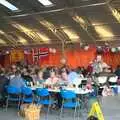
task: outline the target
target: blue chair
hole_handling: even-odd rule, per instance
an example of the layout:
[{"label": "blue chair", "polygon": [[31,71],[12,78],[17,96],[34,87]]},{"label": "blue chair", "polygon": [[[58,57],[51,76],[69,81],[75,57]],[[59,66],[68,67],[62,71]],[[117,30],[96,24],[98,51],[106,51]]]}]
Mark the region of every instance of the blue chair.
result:
[{"label": "blue chair", "polygon": [[38,105],[42,105],[40,104],[45,105],[49,106],[48,107],[47,114],[47,118],[45,119],[48,119],[48,114],[50,110],[50,108],[54,103],[55,105],[55,101],[51,99],[50,93],[49,93],[48,89],[44,88],[40,89],[42,88],[38,88],[36,91],[37,97],[38,97],[36,101]]},{"label": "blue chair", "polygon": [[18,110],[20,106],[21,94],[21,89],[14,86],[9,86],[7,87],[6,88],[7,93],[6,106],[6,110],[7,110],[9,102],[9,101],[14,102],[18,102]]},{"label": "blue chair", "polygon": [[[62,104],[60,114],[60,120],[61,118],[63,113],[63,109],[66,108],[72,108],[73,109],[74,107],[74,120],[75,120],[75,117],[77,108],[79,108],[78,112],[80,112],[80,101],[77,97],[75,93],[73,91],[63,90],[61,92],[61,96],[63,100],[62,99]],[[78,116],[79,116],[79,115],[78,114]]]},{"label": "blue chair", "polygon": [[33,101],[33,93],[31,89],[32,88],[27,87],[23,87],[22,90],[22,96],[23,94],[22,99],[22,103],[32,103]]}]

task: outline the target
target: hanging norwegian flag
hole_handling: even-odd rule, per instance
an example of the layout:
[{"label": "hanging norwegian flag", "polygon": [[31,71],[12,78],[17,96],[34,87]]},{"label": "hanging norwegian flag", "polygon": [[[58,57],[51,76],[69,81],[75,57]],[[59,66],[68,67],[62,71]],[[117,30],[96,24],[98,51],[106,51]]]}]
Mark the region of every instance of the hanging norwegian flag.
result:
[{"label": "hanging norwegian flag", "polygon": [[49,55],[49,49],[47,48],[35,48],[31,51],[33,51],[33,61],[34,63],[38,63],[41,58],[44,58]]}]

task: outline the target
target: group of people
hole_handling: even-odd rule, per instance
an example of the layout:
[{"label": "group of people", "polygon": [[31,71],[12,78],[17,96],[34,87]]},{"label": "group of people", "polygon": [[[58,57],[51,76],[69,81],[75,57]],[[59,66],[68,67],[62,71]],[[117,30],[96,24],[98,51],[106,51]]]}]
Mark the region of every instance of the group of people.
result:
[{"label": "group of people", "polygon": [[[79,67],[75,69],[71,69],[67,66],[57,67],[53,66],[49,67],[42,67],[44,68],[34,65],[26,65],[28,66],[13,64],[15,65],[12,65],[8,68],[7,69],[2,67],[0,69],[0,93],[2,100],[3,101],[4,101],[6,93],[5,88],[5,86],[9,86],[8,85],[17,87],[18,88],[19,88],[36,85],[41,85],[47,87],[60,87],[62,85],[67,86],[74,87],[75,81],[76,83],[79,78],[83,78],[87,76],[87,70],[83,68]],[[90,82],[88,82],[88,83],[85,87],[91,88],[90,87]]]},{"label": "group of people", "polygon": [[19,88],[26,86],[29,86],[41,84],[45,86],[52,86],[60,84],[71,85],[76,85],[76,82],[81,82],[80,80],[84,79],[85,78],[89,78],[85,87],[89,89],[92,89],[92,85],[91,80],[92,82],[92,77],[97,74],[97,76],[105,73],[110,73],[115,74],[118,76],[120,76],[120,67],[118,66],[114,73],[113,71],[108,65],[101,61],[94,60],[86,69],[83,67],[78,67],[75,69],[71,69],[69,66],[65,65],[61,67],[51,66],[45,66],[40,68],[38,65],[30,65],[16,64],[9,66],[11,67],[4,68],[0,66],[0,93],[2,93],[3,95],[4,91],[5,85],[10,85],[15,86]]},{"label": "group of people", "polygon": [[6,80],[6,84],[8,84],[20,88],[27,85],[36,85],[40,84],[49,85],[64,84],[69,84],[67,85],[73,84],[75,80],[81,77],[82,78],[84,78],[87,74],[86,70],[83,68],[78,67],[77,69],[71,69],[67,66],[64,66],[60,68],[52,66],[53,67],[47,67],[41,68],[37,66],[33,65],[24,66],[14,65],[13,65],[9,67],[11,68],[4,69],[6,68],[1,68],[0,73],[1,80],[4,79],[3,81],[5,82]]}]

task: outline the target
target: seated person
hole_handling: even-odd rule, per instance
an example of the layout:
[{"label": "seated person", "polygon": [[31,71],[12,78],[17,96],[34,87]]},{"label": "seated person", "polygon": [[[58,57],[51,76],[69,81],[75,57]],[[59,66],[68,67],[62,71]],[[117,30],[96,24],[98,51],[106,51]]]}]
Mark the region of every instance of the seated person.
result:
[{"label": "seated person", "polygon": [[52,68],[48,67],[46,68],[45,69],[43,73],[43,79],[45,80],[49,78],[50,76],[50,69]]},{"label": "seated person", "polygon": [[15,73],[10,73],[8,76],[9,81],[10,80],[14,78],[15,77]]},{"label": "seated person", "polygon": [[26,85],[23,79],[22,79],[20,71],[16,71],[15,73],[15,77],[12,79],[10,81],[9,85],[14,86],[18,88],[21,88],[26,86]]},{"label": "seated person", "polygon": [[30,70],[29,70],[25,71],[25,72],[21,74],[21,76],[25,81],[31,83],[29,82],[33,82],[33,79],[30,75]]},{"label": "seated person", "polygon": [[87,82],[86,87],[87,89],[92,90],[92,81],[90,77]]},{"label": "seated person", "polygon": [[50,77],[45,81],[45,85],[54,85],[58,83],[59,82],[59,78],[57,76],[56,78],[56,73],[54,69],[53,68],[50,72]]},{"label": "seated person", "polygon": [[106,84],[103,89],[102,94],[104,96],[113,96],[114,94],[113,90],[110,88],[109,84]]},{"label": "seated person", "polygon": [[68,79],[69,83],[73,84],[76,79],[78,79],[79,75],[74,71],[76,70],[71,70],[68,75]]},{"label": "seated person", "polygon": [[61,73],[61,75],[59,83],[62,84],[66,84],[67,86],[68,82],[68,75],[66,71],[61,71],[60,75]]},{"label": "seated person", "polygon": [[34,81],[36,85],[37,84],[42,84],[46,81],[43,79],[43,71],[42,70],[38,70],[36,73],[36,77]]}]

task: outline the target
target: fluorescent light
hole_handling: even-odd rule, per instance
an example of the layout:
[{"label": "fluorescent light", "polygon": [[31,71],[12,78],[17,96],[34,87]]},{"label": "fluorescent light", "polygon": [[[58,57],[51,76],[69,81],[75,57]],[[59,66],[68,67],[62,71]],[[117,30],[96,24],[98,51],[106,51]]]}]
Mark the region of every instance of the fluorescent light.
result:
[{"label": "fluorescent light", "polygon": [[47,0],[38,0],[42,5],[50,7],[51,6],[53,6],[53,3],[51,1]]},{"label": "fluorescent light", "polygon": [[69,38],[70,39],[75,42],[79,40],[80,38],[74,30],[66,28],[65,28],[62,30],[66,33]]},{"label": "fluorescent light", "polygon": [[26,39],[25,39],[20,36],[17,38],[19,38],[19,42],[25,45],[26,44],[28,43]]},{"label": "fluorescent light", "polygon": [[96,26],[95,29],[97,33],[98,33],[100,37],[113,37],[114,36],[112,32],[108,29],[105,28],[101,26]]},{"label": "fluorescent light", "polygon": [[37,36],[38,34],[41,39],[41,41],[43,41],[45,43],[49,43],[50,42],[50,38],[45,34],[43,33],[37,32]]},{"label": "fluorescent light", "polygon": [[0,34],[4,34],[4,31],[0,30]]},{"label": "fluorescent light", "polygon": [[4,6],[13,11],[15,11],[19,10],[19,9],[7,1],[5,0],[0,0],[0,4],[4,5]]},{"label": "fluorescent light", "polygon": [[6,44],[6,42],[4,40],[0,39],[0,44]]},{"label": "fluorescent light", "polygon": [[120,24],[120,14],[116,9],[112,9],[112,13],[113,15]]},{"label": "fluorescent light", "polygon": [[73,20],[80,24],[80,26],[82,26],[85,30],[86,28],[86,24],[85,20],[81,17],[77,15],[76,15],[72,17]]}]

